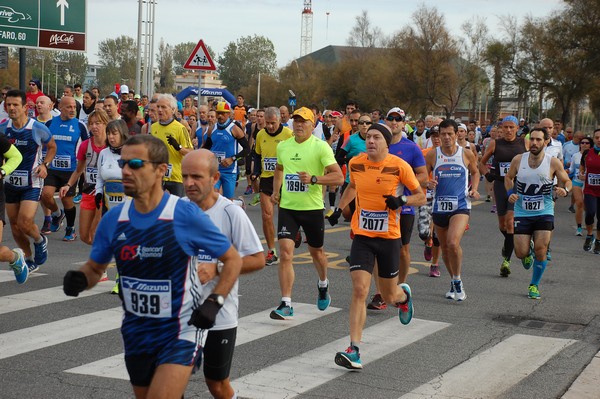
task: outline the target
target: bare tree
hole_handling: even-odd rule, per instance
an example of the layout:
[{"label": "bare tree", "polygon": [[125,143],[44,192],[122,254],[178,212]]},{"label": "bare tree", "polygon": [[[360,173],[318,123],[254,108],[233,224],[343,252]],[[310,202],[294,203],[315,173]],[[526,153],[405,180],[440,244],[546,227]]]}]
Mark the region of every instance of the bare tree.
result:
[{"label": "bare tree", "polygon": [[354,47],[383,47],[386,43],[386,39],[382,31],[379,27],[371,25],[367,10],[363,10],[361,15],[355,17],[355,25],[353,26],[347,39],[347,45]]}]

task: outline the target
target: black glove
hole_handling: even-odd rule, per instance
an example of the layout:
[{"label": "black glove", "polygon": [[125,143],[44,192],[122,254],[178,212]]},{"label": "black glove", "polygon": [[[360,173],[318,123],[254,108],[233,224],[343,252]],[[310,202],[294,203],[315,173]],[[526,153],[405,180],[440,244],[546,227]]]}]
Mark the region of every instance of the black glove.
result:
[{"label": "black glove", "polygon": [[484,175],[484,176],[488,182],[493,182],[494,180],[494,176],[490,173],[489,172]]},{"label": "black glove", "polygon": [[97,193],[95,196],[95,203],[96,209],[100,209],[103,197],[103,194],[101,193]]},{"label": "black glove", "polygon": [[167,138],[168,143],[177,151],[178,151],[182,148],[181,146],[173,136],[169,135]]},{"label": "black glove", "polygon": [[338,208],[336,208],[332,215],[331,215],[327,218],[331,226],[335,226],[339,221],[339,219],[342,214],[342,209]]},{"label": "black glove", "polygon": [[385,195],[382,197],[386,198],[385,202],[387,207],[392,210],[395,210],[403,206],[406,202],[402,200],[402,196],[394,197],[396,196],[390,195]]},{"label": "black glove", "polygon": [[218,303],[210,299],[206,299],[199,307],[194,310],[190,319],[188,322],[188,325],[193,325],[200,329],[209,329],[213,327],[215,322],[216,317],[221,307]]},{"label": "black glove", "polygon": [[88,287],[88,283],[86,275],[83,272],[70,270],[65,275],[63,281],[63,290],[66,295],[76,297],[83,291]]}]

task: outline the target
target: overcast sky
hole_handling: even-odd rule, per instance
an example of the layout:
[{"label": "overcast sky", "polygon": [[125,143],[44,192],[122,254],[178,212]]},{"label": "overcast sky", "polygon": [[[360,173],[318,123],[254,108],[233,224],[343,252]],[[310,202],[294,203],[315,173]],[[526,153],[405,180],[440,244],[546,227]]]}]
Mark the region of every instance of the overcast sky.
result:
[{"label": "overcast sky", "polygon": [[[182,42],[204,40],[216,53],[221,53],[229,43],[241,37],[255,34],[265,36],[273,42],[277,56],[278,66],[282,67],[300,55],[301,12],[304,4],[303,0],[231,0],[227,1],[205,0],[158,0],[156,8],[155,46],[161,38],[172,45]],[[317,50],[328,45],[345,45],[356,16],[366,9],[372,23],[377,26],[388,36],[411,23],[411,14],[423,3],[430,7],[435,6],[445,17],[448,28],[453,34],[460,35],[462,24],[479,16],[485,17],[492,35],[502,37],[501,18],[510,14],[521,18],[527,15],[543,17],[565,6],[561,0],[440,0],[423,2],[400,0],[312,0],[313,34],[312,51]],[[137,0],[88,0],[87,25],[87,36],[88,58],[90,63],[98,63],[98,42],[108,38],[115,38],[122,34],[137,38]]]}]

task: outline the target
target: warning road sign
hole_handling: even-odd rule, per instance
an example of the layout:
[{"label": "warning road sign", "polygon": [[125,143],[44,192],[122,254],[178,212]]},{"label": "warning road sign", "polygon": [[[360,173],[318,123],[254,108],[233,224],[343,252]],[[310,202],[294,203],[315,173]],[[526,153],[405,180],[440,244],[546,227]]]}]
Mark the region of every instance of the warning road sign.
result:
[{"label": "warning road sign", "polygon": [[184,69],[209,70],[216,70],[216,67],[202,39],[198,43],[185,64],[184,65]]}]

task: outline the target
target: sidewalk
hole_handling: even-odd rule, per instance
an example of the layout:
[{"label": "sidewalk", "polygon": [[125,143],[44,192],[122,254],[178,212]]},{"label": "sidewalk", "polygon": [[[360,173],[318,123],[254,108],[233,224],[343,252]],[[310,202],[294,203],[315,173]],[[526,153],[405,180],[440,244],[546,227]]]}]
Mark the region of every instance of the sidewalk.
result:
[{"label": "sidewalk", "polygon": [[594,399],[600,397],[600,352],[598,352],[592,359],[588,365],[574,382],[562,398],[563,399]]}]

